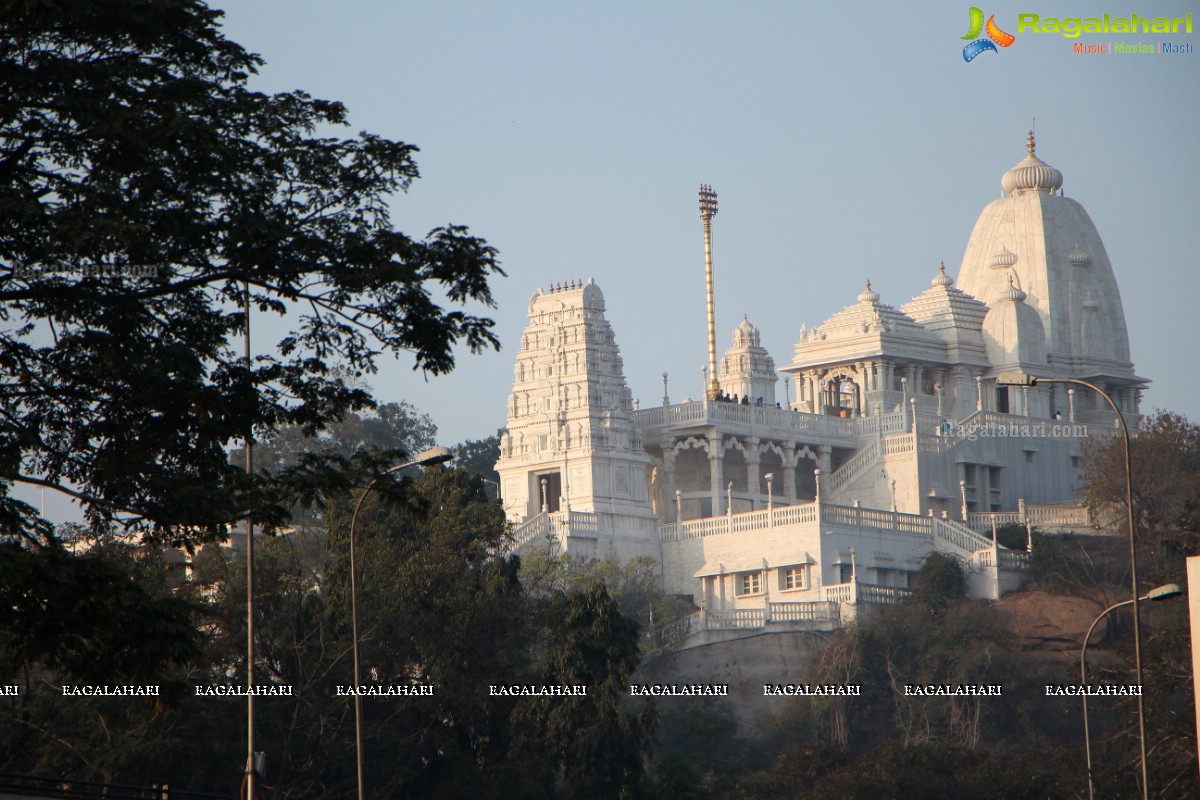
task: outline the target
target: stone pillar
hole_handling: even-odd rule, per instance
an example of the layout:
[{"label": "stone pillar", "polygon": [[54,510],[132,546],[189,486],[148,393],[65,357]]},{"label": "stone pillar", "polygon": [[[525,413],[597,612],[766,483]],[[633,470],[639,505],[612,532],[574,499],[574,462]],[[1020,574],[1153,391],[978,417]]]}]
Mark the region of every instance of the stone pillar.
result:
[{"label": "stone pillar", "polygon": [[831,472],[831,460],[832,446],[827,444],[822,444],[817,447],[818,456],[817,467],[821,470],[823,475],[828,476]]},{"label": "stone pillar", "polygon": [[789,441],[784,443],[784,456],[782,460],[784,489],[783,495],[789,504],[795,501],[796,497],[795,486],[795,470],[797,458],[795,451],[796,446],[795,442]]},{"label": "stone pillar", "polygon": [[865,416],[867,412],[867,401],[866,397],[868,380],[867,379],[867,372],[870,366],[862,361],[857,364],[858,376],[857,384],[858,392],[857,391],[858,398],[857,409],[860,416]]},{"label": "stone pillar", "polygon": [[1070,422],[1075,422],[1075,408],[1074,401],[1075,391],[1073,387],[1068,387],[1067,391],[1068,401],[1068,410],[1069,408],[1068,418]]},{"label": "stone pillar", "polygon": [[984,465],[977,465],[976,470],[976,510],[980,512],[990,513],[991,509],[990,490],[990,468]]},{"label": "stone pillar", "polygon": [[746,464],[747,486],[751,499],[751,510],[757,510],[763,506],[760,494],[759,472],[760,458],[759,437],[752,436],[746,438],[745,449],[743,454]]},{"label": "stone pillar", "polygon": [[664,472],[663,477],[663,492],[664,518],[667,523],[679,522],[675,491],[676,484],[675,463],[677,454],[673,446],[664,444],[663,451]]},{"label": "stone pillar", "polygon": [[710,463],[710,486],[712,510],[712,516],[718,516],[723,513],[722,500],[723,484],[723,456],[724,448],[722,438],[715,434],[708,438],[708,456]]}]

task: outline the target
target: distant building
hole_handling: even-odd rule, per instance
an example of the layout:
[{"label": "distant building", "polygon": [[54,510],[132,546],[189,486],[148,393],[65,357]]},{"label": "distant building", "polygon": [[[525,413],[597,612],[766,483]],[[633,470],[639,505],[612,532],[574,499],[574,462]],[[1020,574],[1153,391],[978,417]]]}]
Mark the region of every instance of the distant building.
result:
[{"label": "distant building", "polygon": [[993,544],[991,522],[1027,522],[1049,528],[1087,525],[1086,513],[1074,503],[1084,438],[1114,432],[1115,416],[1093,391],[1049,383],[1023,388],[997,385],[1000,373],[1089,380],[1111,395],[1128,419],[1136,419],[1143,380],[1134,371],[1117,283],[1101,239],[1082,205],[1062,195],[1062,173],[1037,158],[1030,133],[1027,156],[1000,179],[1004,195],[983,209],[966,248],[957,284],[941,266],[928,289],[898,307],[885,304],[868,283],[855,302],[813,329],[803,325],[790,362],[778,370],[748,317],[737,326],[708,397],[672,404],[665,387],[661,407],[635,409],[601,290],[593,281],[571,281],[538,291],[529,301],[529,323],[521,340],[497,471],[518,548],[545,542],[580,557],[651,555],[661,563],[667,591],[691,596],[702,610],[688,625],[707,629],[836,624],[863,603],[893,603],[907,592],[922,561],[933,549],[955,554],[968,566],[971,594],[994,598],[1021,583],[1028,555]]}]

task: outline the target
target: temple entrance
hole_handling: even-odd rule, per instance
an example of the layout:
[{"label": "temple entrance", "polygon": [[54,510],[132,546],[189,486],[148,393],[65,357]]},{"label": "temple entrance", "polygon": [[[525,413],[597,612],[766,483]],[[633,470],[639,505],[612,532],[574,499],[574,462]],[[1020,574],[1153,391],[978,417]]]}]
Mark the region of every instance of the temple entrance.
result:
[{"label": "temple entrance", "polygon": [[853,416],[859,408],[859,386],[850,376],[843,374],[829,379],[825,386],[823,401],[826,415],[845,417]]},{"label": "temple entrance", "polygon": [[560,510],[562,490],[561,472],[555,471],[544,473],[537,473],[532,475],[534,483],[530,496],[533,507],[529,512],[536,515],[544,510],[552,513]]}]

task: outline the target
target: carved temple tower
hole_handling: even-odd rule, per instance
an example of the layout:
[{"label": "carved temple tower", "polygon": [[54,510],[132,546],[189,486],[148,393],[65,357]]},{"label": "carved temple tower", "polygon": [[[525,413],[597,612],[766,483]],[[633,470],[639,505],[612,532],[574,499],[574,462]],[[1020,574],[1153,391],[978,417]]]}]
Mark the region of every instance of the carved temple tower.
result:
[{"label": "carved temple tower", "polygon": [[632,396],[624,380],[622,359],[611,327],[605,317],[604,295],[592,280],[557,284],[532,296],[509,400],[506,429],[497,466],[506,514],[516,523],[525,523],[539,516],[576,511],[554,518],[562,523],[553,531],[566,551],[584,557],[616,555],[623,559],[645,554],[659,557],[655,518],[647,492],[652,467],[634,426]]}]

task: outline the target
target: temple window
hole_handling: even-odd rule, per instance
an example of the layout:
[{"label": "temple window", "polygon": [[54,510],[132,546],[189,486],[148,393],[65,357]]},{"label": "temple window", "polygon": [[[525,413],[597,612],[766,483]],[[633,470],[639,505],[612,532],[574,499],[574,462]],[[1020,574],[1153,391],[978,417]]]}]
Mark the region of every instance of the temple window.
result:
[{"label": "temple window", "polygon": [[738,585],[738,594],[742,596],[760,594],[762,593],[761,578],[761,572],[757,572],[745,573],[739,576]]}]

